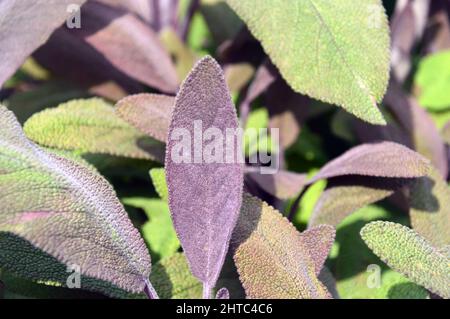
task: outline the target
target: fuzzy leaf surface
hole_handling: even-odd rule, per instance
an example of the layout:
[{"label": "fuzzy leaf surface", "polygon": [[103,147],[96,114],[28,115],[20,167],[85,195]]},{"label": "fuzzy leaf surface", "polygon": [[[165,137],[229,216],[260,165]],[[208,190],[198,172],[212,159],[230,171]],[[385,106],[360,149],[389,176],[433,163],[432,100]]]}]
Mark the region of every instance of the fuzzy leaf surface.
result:
[{"label": "fuzzy leaf surface", "polygon": [[241,210],[241,214],[232,239],[233,257],[242,283],[245,289],[247,298],[272,298],[276,299],[291,298],[295,299],[330,298],[330,294],[317,277],[316,272],[316,265],[309,253],[309,248],[306,242],[291,223],[272,207],[255,197],[245,194]]},{"label": "fuzzy leaf surface", "polygon": [[[27,139],[13,114],[4,107],[0,107],[0,119],[3,133],[0,137],[0,196],[2,200],[0,215],[0,232],[4,238],[14,235],[67,265],[77,264],[84,275],[110,282],[121,288],[134,292],[142,292],[151,268],[150,257],[143,241],[138,232],[131,223],[123,207],[117,198],[113,189],[104,178],[85,166],[46,151]],[[20,250],[17,246],[17,239],[13,244],[6,239],[3,243],[2,252],[7,255],[0,260],[7,263],[9,252]],[[46,270],[37,268],[32,264],[25,264],[17,261],[6,265],[7,269],[18,267],[33,272]]]},{"label": "fuzzy leaf surface", "polygon": [[116,105],[116,113],[123,119],[142,132],[163,143],[166,142],[168,130],[170,123],[173,110],[175,103],[175,98],[170,96],[146,93],[142,93],[122,98]]},{"label": "fuzzy leaf surface", "polygon": [[316,274],[318,277],[321,272],[324,264],[326,260],[334,241],[335,237],[335,227],[328,225],[319,225],[309,229],[301,233],[301,237],[303,242],[307,247],[309,251],[309,254],[315,264]]},{"label": "fuzzy leaf surface", "polygon": [[379,143],[365,144],[356,146],[337,158],[331,161],[326,165],[314,176],[310,182],[316,181],[320,179],[324,179],[348,175],[356,175],[378,177],[403,178],[411,178],[424,176],[427,172],[429,166],[429,162],[419,154],[399,144],[391,142],[377,142]]},{"label": "fuzzy leaf surface", "polygon": [[67,150],[74,150],[84,153],[97,153],[141,159],[163,160],[164,148],[162,144],[146,136],[118,117],[114,112],[114,108],[103,100],[95,98],[81,100],[73,100],[62,104],[55,108],[47,109],[32,116],[24,125],[24,131],[29,138],[42,145]]},{"label": "fuzzy leaf surface", "polygon": [[[242,198],[243,178],[243,165],[236,161],[230,164],[223,162],[206,163],[202,158],[197,164],[193,155],[190,162],[186,163],[182,161],[178,163],[174,160],[179,146],[179,139],[173,131],[182,129],[195,139],[194,132],[194,121],[201,121],[204,130],[211,127],[217,128],[224,136],[226,129],[235,129],[239,126],[236,113],[227,88],[222,70],[215,60],[210,57],[205,57],[194,68],[183,84],[177,96],[169,131],[165,162],[166,176],[169,193],[169,205],[173,222],[177,233],[193,274],[204,283],[206,290],[214,288],[221,270],[227,251],[232,232],[238,218]],[[192,155],[191,145],[188,150],[182,150],[184,154]],[[224,151],[215,149],[223,159]],[[202,140],[203,148],[209,144]],[[234,154],[236,159],[241,154]]]},{"label": "fuzzy leaf surface", "polygon": [[337,2],[322,0],[291,1],[261,0],[242,1],[238,0],[227,0],[228,4],[238,13],[255,37],[260,40],[263,47],[283,76],[295,91],[323,101],[339,105],[358,117],[374,124],[386,124],[376,102],[381,102],[386,89],[389,77],[389,36],[387,18],[380,0],[368,0],[360,1],[342,0]]},{"label": "fuzzy leaf surface", "polygon": [[397,271],[403,274],[416,283],[445,298],[450,298],[450,289],[448,283],[450,282],[449,261],[447,257],[437,251],[429,242],[412,230],[402,225],[390,222],[377,221],[367,224],[361,231],[361,236],[371,250],[392,268]]}]

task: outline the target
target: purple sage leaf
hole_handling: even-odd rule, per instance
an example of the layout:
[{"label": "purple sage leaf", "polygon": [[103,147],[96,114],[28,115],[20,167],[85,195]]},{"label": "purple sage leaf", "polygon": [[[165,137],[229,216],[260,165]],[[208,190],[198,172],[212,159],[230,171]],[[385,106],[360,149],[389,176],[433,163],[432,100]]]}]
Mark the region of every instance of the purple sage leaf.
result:
[{"label": "purple sage leaf", "polygon": [[424,176],[427,172],[429,165],[428,161],[419,154],[399,144],[391,142],[380,142],[371,144],[362,144],[351,149],[339,157],[331,161],[322,168],[310,181],[310,183],[322,179],[350,175],[356,175],[378,177],[405,178],[411,178]]},{"label": "purple sage leaf", "polygon": [[316,275],[319,276],[328,255],[334,242],[336,231],[334,227],[329,225],[319,225],[305,231],[300,234],[303,242],[309,250],[309,254],[313,261],[315,265]]},{"label": "purple sage leaf", "polygon": [[143,93],[141,94],[131,95],[120,100],[116,105],[116,113],[123,119],[136,128],[159,141],[165,143],[167,138],[167,134],[170,123],[175,102],[175,98],[170,96],[154,94]]},{"label": "purple sage leaf", "polygon": [[[65,65],[61,63],[69,64],[64,57],[69,57],[71,61],[76,61],[75,67],[81,65],[89,73],[91,67],[99,68],[99,65],[92,65],[92,58],[99,60],[103,71],[110,72],[107,67],[115,69],[114,78],[118,77],[117,70],[131,78],[167,93],[172,93],[176,91],[178,86],[178,80],[175,68],[168,54],[163,47],[156,33],[134,14],[119,7],[109,6],[96,1],[89,1],[81,8],[82,20],[82,29],[69,29],[64,26],[55,32],[46,45],[37,52],[37,58],[39,62],[53,70],[59,71],[68,69],[74,72],[78,70],[72,65]],[[76,55],[84,54],[80,57]]]},{"label": "purple sage leaf", "polygon": [[[222,70],[215,60],[207,56],[196,65],[183,84],[177,97],[168,136],[165,164],[169,194],[169,205],[174,225],[192,272],[204,285],[204,297],[209,298],[218,278],[228,249],[230,238],[238,217],[242,198],[243,180],[243,166],[236,160],[232,163],[219,162],[205,163],[202,153],[198,154],[198,147],[204,148],[208,144],[205,140],[196,138],[195,120],[202,124],[203,129],[214,128],[225,135],[225,129],[238,129],[238,120],[227,88]],[[189,146],[183,149],[183,156],[190,157],[185,161],[175,160],[180,144],[179,132],[183,133],[182,140],[189,138]],[[191,145],[192,137],[194,145]]]},{"label": "purple sage leaf", "polygon": [[429,159],[432,163],[441,173],[443,177],[447,177],[448,169],[447,156],[444,143],[435,124],[430,116],[417,102],[412,96],[409,96],[403,91],[398,83],[391,81],[389,88],[385,97],[385,101],[388,106],[412,141],[413,147],[417,152]]}]

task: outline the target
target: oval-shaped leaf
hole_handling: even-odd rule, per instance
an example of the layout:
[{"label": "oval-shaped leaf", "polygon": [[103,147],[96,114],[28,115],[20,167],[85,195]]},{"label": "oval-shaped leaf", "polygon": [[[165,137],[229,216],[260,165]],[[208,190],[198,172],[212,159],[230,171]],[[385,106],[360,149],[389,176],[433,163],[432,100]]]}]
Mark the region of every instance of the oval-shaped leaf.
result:
[{"label": "oval-shaped leaf", "polygon": [[[224,142],[217,137],[218,143],[222,143],[222,151],[216,150],[223,160],[207,164],[202,153],[198,154],[198,150],[208,144],[202,137],[198,138],[198,128],[194,127],[194,121],[205,129],[214,128],[224,136],[227,129],[237,130],[238,126],[237,116],[220,67],[212,58],[206,57],[197,64],[183,84],[177,97],[168,136],[165,164],[169,196],[169,205],[174,225],[193,274],[204,283],[206,297],[210,297],[211,290],[215,285],[221,270],[228,248],[230,237],[237,220],[241,203],[243,183],[243,165],[239,162],[240,150],[231,155],[235,160],[228,164],[224,160]],[[180,149],[187,141],[189,145],[183,151],[183,161],[176,158]]]},{"label": "oval-shaped leaf", "polygon": [[247,298],[303,298],[329,298],[330,294],[316,276],[316,265],[310,255],[308,246],[293,225],[277,211],[258,198],[245,194],[242,205],[240,217],[232,238],[233,257],[243,285],[245,289]]},{"label": "oval-shaped leaf", "polygon": [[340,105],[351,113],[364,120],[376,124],[386,124],[376,102],[381,102],[387,86],[389,75],[389,39],[387,18],[380,0],[362,0],[357,2],[350,0],[333,1],[321,0],[287,1],[280,2],[276,0],[226,0],[230,5],[246,23],[253,34],[261,41],[262,45],[283,76],[294,90],[329,103]]},{"label": "oval-shaped leaf", "polygon": [[388,222],[377,221],[367,224],[361,231],[361,236],[372,251],[392,268],[397,271],[403,274],[413,281],[425,287],[431,291],[445,298],[450,298],[450,283],[449,262],[447,257],[441,254],[428,242],[419,235],[410,229],[399,224]]},{"label": "oval-shaped leaf", "polygon": [[164,151],[164,147],[161,143],[154,140],[141,133],[114,114],[114,108],[103,100],[96,98],[81,100],[73,100],[62,104],[55,108],[47,109],[32,116],[24,125],[24,130],[28,137],[39,144],[51,147],[68,150],[74,150],[85,153],[99,153],[134,158],[158,160],[162,162]]},{"label": "oval-shaped leaf", "polygon": [[[0,195],[2,202],[0,209],[0,234],[13,234],[29,242],[35,247],[68,265],[77,265],[80,272],[88,276],[110,282],[121,288],[134,292],[142,292],[148,280],[151,266],[150,257],[143,241],[138,232],[131,223],[123,207],[117,198],[113,189],[103,177],[87,167],[43,150],[26,138],[13,114],[4,107],[0,107],[0,120],[2,131],[0,138]],[[34,269],[40,264],[27,264],[30,272],[46,271],[41,269]],[[16,267],[11,264],[7,267]]]}]

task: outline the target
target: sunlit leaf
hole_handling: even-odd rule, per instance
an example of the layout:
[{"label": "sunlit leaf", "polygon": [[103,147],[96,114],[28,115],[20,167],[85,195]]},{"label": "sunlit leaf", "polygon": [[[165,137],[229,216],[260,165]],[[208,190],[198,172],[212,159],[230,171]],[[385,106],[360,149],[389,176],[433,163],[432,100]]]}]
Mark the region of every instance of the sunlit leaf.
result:
[{"label": "sunlit leaf", "polygon": [[232,244],[234,260],[242,283],[245,289],[247,298],[292,298],[296,299],[323,298],[329,298],[330,294],[316,276],[316,265],[310,255],[309,248],[293,225],[278,212],[264,202],[255,197],[245,194],[238,223],[232,237]]},{"label": "sunlit leaf", "polygon": [[[0,261],[3,268],[22,274],[31,278],[46,277],[51,280],[54,268],[46,268],[46,261],[53,258],[67,265],[77,265],[81,273],[87,276],[105,281],[132,292],[142,292],[148,280],[151,266],[149,254],[138,232],[131,223],[123,207],[117,198],[113,189],[106,180],[90,168],[46,151],[30,141],[26,138],[13,114],[4,107],[0,107],[0,119],[3,133],[0,137],[0,196],[2,200],[0,219]],[[17,257],[18,252],[22,254],[22,258]]]},{"label": "sunlit leaf", "polygon": [[162,144],[144,135],[118,117],[114,112],[114,108],[103,100],[96,98],[81,100],[74,100],[60,105],[56,108],[47,109],[32,116],[24,125],[24,130],[28,137],[41,145],[68,150],[74,150],[84,153],[100,153],[133,158],[150,159],[162,161],[164,148]]},{"label": "sunlit leaf", "polygon": [[[406,278],[401,274],[390,269],[376,256],[370,250],[359,235],[362,227],[371,221],[378,220],[389,220],[403,223],[407,221],[407,217],[378,206],[370,205],[359,210],[346,218],[337,227],[336,241],[333,250],[338,252],[331,257],[330,269],[333,269],[337,282],[337,288],[340,296],[344,299],[361,299],[370,298],[374,299],[409,298],[415,298],[422,299],[427,298],[429,294],[424,288],[413,283]],[[401,289],[406,286],[409,289]]]},{"label": "sunlit leaf", "polygon": [[449,265],[449,261],[447,257],[441,254],[428,242],[419,235],[410,229],[397,223],[379,221],[367,224],[361,231],[361,236],[366,243],[373,251],[377,255],[393,269],[402,273],[415,282],[425,287],[431,291],[445,298],[450,298],[450,289],[448,284],[450,280]]},{"label": "sunlit leaf", "polygon": [[161,142],[165,143],[167,138],[167,134],[175,102],[175,98],[170,96],[153,94],[142,93],[125,97],[116,104],[116,113],[123,119],[144,133]]},{"label": "sunlit leaf", "polygon": [[417,153],[399,144],[390,142],[381,142],[370,144],[362,144],[351,149],[342,155],[326,164],[310,181],[315,181],[322,179],[350,175],[356,175],[378,177],[403,178],[411,178],[424,176],[427,172],[429,165],[428,161]]},{"label": "sunlit leaf", "polygon": [[327,225],[319,225],[309,229],[301,233],[301,237],[303,242],[307,247],[309,251],[309,254],[313,261],[315,265],[316,273],[317,277],[320,274],[326,259],[329,253],[335,238],[335,228],[331,226]]},{"label": "sunlit leaf", "polygon": [[370,0],[358,1],[344,0],[337,2],[318,0],[312,0],[280,3],[275,0],[253,0],[247,1],[227,0],[228,4],[233,8],[244,21],[256,38],[260,40],[265,50],[284,77],[294,90],[329,103],[340,105],[353,114],[369,122],[376,124],[386,124],[377,106],[377,102],[381,101],[386,90],[389,74],[389,39],[387,19],[380,0]]}]

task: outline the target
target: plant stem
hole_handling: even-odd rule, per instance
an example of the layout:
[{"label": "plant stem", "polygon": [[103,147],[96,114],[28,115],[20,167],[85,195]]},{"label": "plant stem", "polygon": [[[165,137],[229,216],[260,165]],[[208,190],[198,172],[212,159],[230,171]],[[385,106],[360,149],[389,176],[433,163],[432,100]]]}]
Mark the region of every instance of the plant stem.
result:
[{"label": "plant stem", "polygon": [[203,299],[211,299],[211,292],[212,290],[208,283],[203,283]]},{"label": "plant stem", "polygon": [[159,299],[159,298],[156,291],[148,279],[145,279],[145,284],[144,291],[148,298],[151,299]]}]

